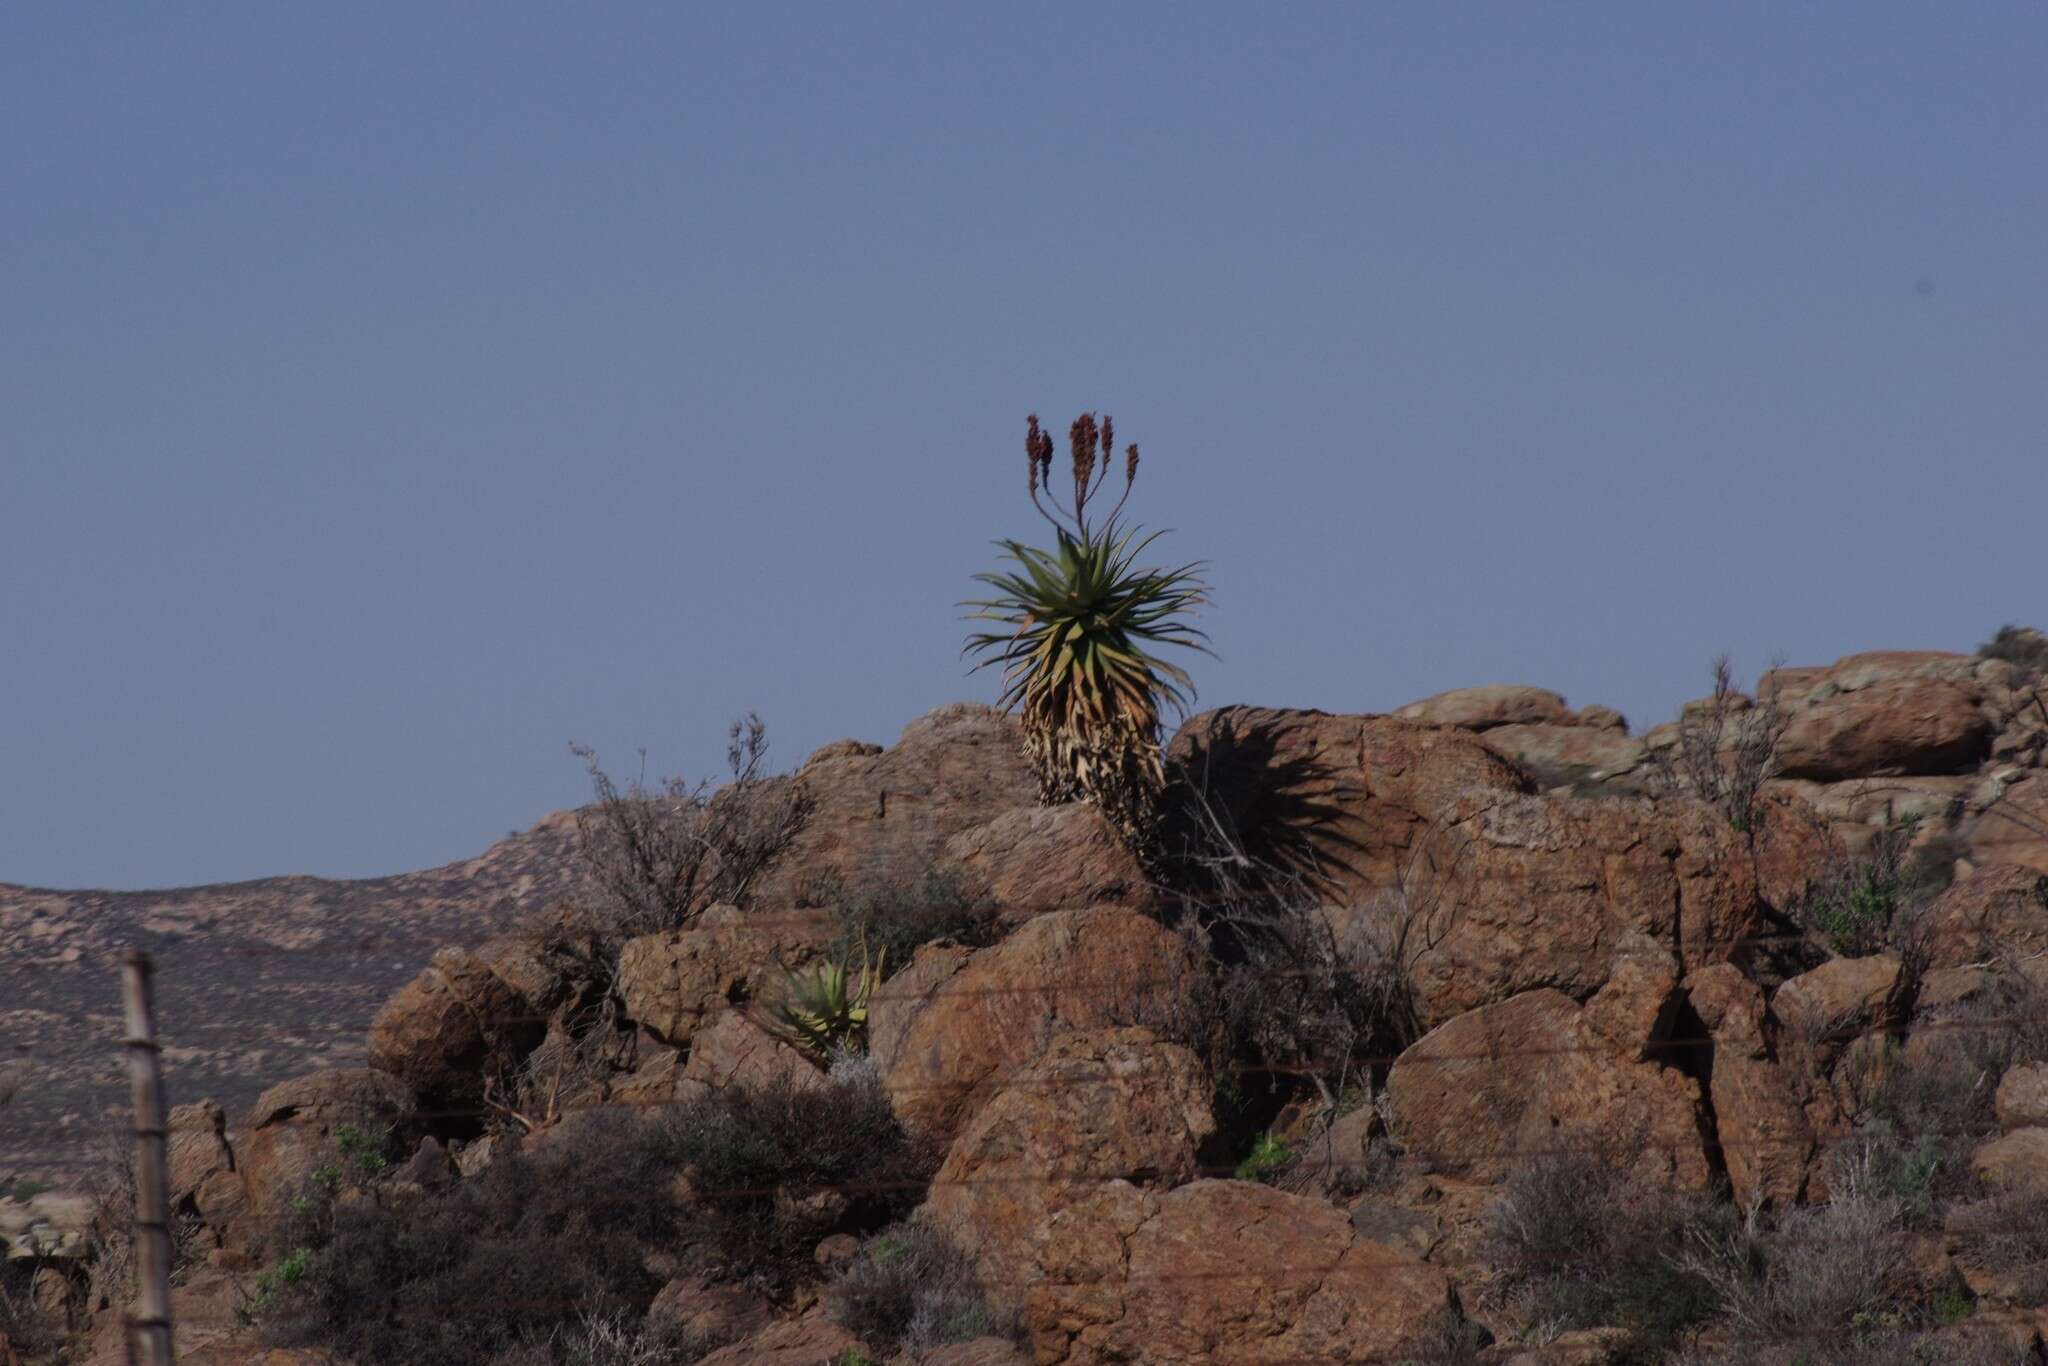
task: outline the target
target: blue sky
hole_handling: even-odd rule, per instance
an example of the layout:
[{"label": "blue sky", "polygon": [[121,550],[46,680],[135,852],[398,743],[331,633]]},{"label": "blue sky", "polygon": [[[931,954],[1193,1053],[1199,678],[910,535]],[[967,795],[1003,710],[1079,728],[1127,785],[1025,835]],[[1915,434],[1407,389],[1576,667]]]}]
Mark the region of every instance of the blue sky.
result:
[{"label": "blue sky", "polygon": [[296,872],[368,876],[460,858],[587,791],[567,743],[591,742],[619,769],[715,770],[731,717],[758,708],[783,766],[842,735],[886,741],[930,705],[996,692],[960,662],[958,608],[997,538],[1041,531],[1023,496],[1022,418],[1107,409],[1146,456],[1132,508],[1174,557],[1212,560],[1214,659],[1195,663],[1202,700],[1381,711],[1447,686],[1521,680],[1621,707],[1639,728],[1668,716],[1725,648],[1748,677],[1776,650],[1804,663],[1872,647],[1972,648],[2002,622],[2048,619],[2042,507],[2048,506],[2048,4],[1508,5],[8,6],[0,36],[0,881],[140,887]]}]

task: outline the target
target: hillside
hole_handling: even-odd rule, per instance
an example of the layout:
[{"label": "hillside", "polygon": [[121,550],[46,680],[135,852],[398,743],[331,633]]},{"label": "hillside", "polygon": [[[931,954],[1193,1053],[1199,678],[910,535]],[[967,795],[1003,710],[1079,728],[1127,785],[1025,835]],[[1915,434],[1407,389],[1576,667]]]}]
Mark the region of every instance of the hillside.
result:
[{"label": "hillside", "polygon": [[308,1068],[361,1062],[363,1031],[379,1002],[414,974],[440,943],[472,944],[575,889],[573,813],[563,812],[496,843],[476,858],[421,871],[354,881],[291,876],[189,888],[128,892],[64,891],[0,884],[0,1063],[20,1073],[21,1098],[0,1117],[0,1177],[12,1174],[59,1182],[76,1173],[89,1145],[86,1136],[111,1107],[125,1104],[117,971],[121,953],[134,945],[150,950],[159,966],[158,1005],[174,1101],[209,1096],[234,1109],[247,1105],[270,1080]]}]

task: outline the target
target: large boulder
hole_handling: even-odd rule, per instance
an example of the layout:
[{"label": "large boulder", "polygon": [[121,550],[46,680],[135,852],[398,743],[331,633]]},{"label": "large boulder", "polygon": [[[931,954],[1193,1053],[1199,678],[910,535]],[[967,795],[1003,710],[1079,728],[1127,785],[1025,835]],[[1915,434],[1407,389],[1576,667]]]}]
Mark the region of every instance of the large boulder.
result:
[{"label": "large boulder", "polygon": [[1855,958],[1835,958],[1783,983],[1772,997],[1770,1009],[1782,1027],[1781,1048],[1787,1058],[1804,1062],[1815,1076],[1827,1073],[1844,1050],[1866,1035],[1889,1033],[1901,1028],[1909,1016],[1914,980],[1895,955],[1884,954]]},{"label": "large boulder", "polygon": [[1457,1312],[1445,1274],[1408,1254],[1360,1236],[1345,1213],[1320,1200],[1243,1182],[1202,1180],[1162,1195],[1116,1181],[1052,1216],[1037,1247],[1040,1281],[1029,1295],[1023,1317],[1039,1363],[1138,1361],[1166,1363],[1375,1362],[1401,1360],[1443,1319]]},{"label": "large boulder", "polygon": [[1995,1092],[1995,1110],[2001,1132],[2008,1134],[2020,1129],[2048,1127],[2048,1065],[2022,1064],[2007,1069]]},{"label": "large boulder", "polygon": [[480,956],[454,946],[437,951],[430,966],[388,1000],[372,1020],[368,1044],[368,1065],[399,1079],[431,1108],[447,1111],[477,1110],[481,1106],[488,1077],[521,1061],[546,1035],[546,1018]]},{"label": "large boulder", "polygon": [[1387,1080],[1394,1132],[1407,1149],[1443,1171],[1481,1181],[1499,1180],[1523,1162],[1551,1153],[1600,1143],[1647,1178],[1688,1188],[1703,1187],[1709,1176],[1699,1083],[1670,1066],[1637,1060],[1595,1026],[1603,1017],[1600,1000],[1584,1008],[1562,992],[1543,988],[1460,1015],[1433,1030],[1399,1056]]},{"label": "large boulder", "polygon": [[[1196,798],[1212,807],[1216,820],[1239,832],[1253,855],[1301,871],[1334,903],[1363,904],[1375,893],[1398,886],[1432,851],[1432,835],[1489,801],[1530,790],[1530,778],[1467,731],[1381,716],[1333,715],[1315,711],[1231,707],[1197,714],[1182,725],[1167,749],[1170,764]],[[1191,832],[1174,830],[1168,838],[1195,839]]]},{"label": "large boulder", "polygon": [[713,906],[684,929],[638,937],[625,943],[620,956],[616,985],[628,1017],[657,1042],[680,1048],[688,1045],[699,1029],[731,1007],[746,1005],[779,989],[788,972],[814,961],[837,932],[830,914],[823,911],[788,912],[744,911],[732,906]]},{"label": "large boulder", "polygon": [[698,1366],[817,1366],[865,1358],[859,1339],[832,1321],[817,1309],[798,1318],[777,1321],[739,1342],[720,1348],[701,1358]]},{"label": "large boulder", "polygon": [[957,869],[995,904],[1002,922],[1011,925],[1047,912],[1099,906],[1117,906],[1140,911],[1155,908],[1159,896],[1135,856],[1093,804],[1075,803],[1052,807],[1026,807],[1008,811],[953,836],[944,847],[941,863]]},{"label": "large boulder", "polygon": [[1691,1013],[1705,1031],[1704,1039],[1676,1041],[1678,1048],[1695,1047],[1707,1049],[1710,1100],[1716,1121],[1716,1139],[1736,1204],[1744,1208],[1759,1202],[1783,1209],[1804,1197],[1818,1148],[1808,1110],[1814,1088],[1806,1078],[1776,1059],[1773,1049],[1774,1024],[1768,1017],[1763,990],[1729,963],[1704,967],[1689,976],[1684,984]]},{"label": "large boulder", "polygon": [[[1862,655],[1838,662],[1826,677],[1795,693],[1790,686],[1776,695],[1790,713],[1778,751],[1779,770],[1786,777],[1829,781],[1885,775],[1959,773],[1972,768],[1988,754],[1995,723],[1983,707],[1983,694],[1966,673],[1945,677],[1925,672],[1894,672]],[[1769,676],[1759,687],[1769,693]]]},{"label": "large boulder", "polygon": [[1207,1020],[1208,965],[1190,942],[1140,914],[1112,908],[1051,913],[1031,920],[999,944],[967,955],[921,954],[910,971],[890,980],[878,994],[890,998],[870,1008],[870,1048],[898,1116],[914,1133],[950,1141],[979,1107],[1043,1052],[1057,1032],[1138,1023],[1177,1033]]},{"label": "large boulder", "polygon": [[695,1099],[726,1088],[761,1089],[779,1086],[800,1087],[823,1082],[825,1072],[805,1053],[767,1032],[743,1011],[729,1010],[695,1036],[674,1093],[675,1100]]},{"label": "large boulder", "polygon": [[808,811],[790,844],[748,888],[750,905],[797,906],[817,882],[835,881],[850,887],[916,883],[942,856],[950,838],[1007,812],[1038,805],[1037,782],[1024,753],[1020,723],[988,706],[957,702],[937,709],[908,724],[895,745],[885,750],[842,742],[815,753],[795,778],[770,782],[801,782]]},{"label": "large boulder", "polygon": [[1971,858],[1980,864],[2021,866],[2048,874],[2048,772],[2005,770],[1988,776],[1990,791],[1982,795],[1980,810],[1969,824],[1967,835]]},{"label": "large boulder", "polygon": [[1115,1028],[1062,1034],[969,1121],[934,1179],[924,1214],[976,1258],[982,1281],[1013,1302],[1021,1299],[1035,1272],[1034,1243],[1052,1213],[1112,1178],[1165,1189],[1194,1178],[1199,1144],[1215,1129],[1210,1106],[1212,1083],[1205,1067],[1190,1051],[1141,1028]]},{"label": "large boulder", "polygon": [[215,1246],[224,1243],[226,1231],[246,1208],[248,1200],[247,1186],[240,1168],[239,1137],[230,1134],[224,1109],[209,1099],[172,1108],[167,1118],[168,1197],[173,1211],[198,1220]]},{"label": "large boulder", "polygon": [[1426,1025],[1528,990],[1551,986],[1582,1002],[1603,986],[1624,948],[1647,939],[1667,946],[1674,973],[1740,954],[1769,926],[1758,875],[1768,867],[1773,894],[1786,897],[1805,883],[1790,865],[1829,847],[1826,831],[1791,800],[1780,802],[1782,835],[1766,860],[1710,806],[1686,799],[1537,797],[1525,773],[1490,750],[1480,735],[1389,718],[1231,708],[1190,719],[1173,742],[1171,756],[1256,856],[1298,867],[1328,902],[1355,909],[1394,899],[1394,934],[1412,969]]},{"label": "large boulder", "polygon": [[1661,946],[1675,973],[1732,956],[1768,926],[1750,848],[1717,812],[1697,801],[1630,798],[1585,801],[1501,794],[1436,836],[1432,876],[1411,878],[1405,890],[1415,982],[1428,1024],[1546,986],[1582,1001],[1601,989],[1623,956],[1638,956],[1645,941]]},{"label": "large boulder", "polygon": [[404,1151],[418,1138],[421,1119],[414,1092],[392,1074],[366,1067],[323,1070],[282,1083],[264,1092],[246,1116],[239,1166],[252,1213],[266,1216],[284,1208],[315,1169],[338,1158],[340,1133],[346,1128],[367,1138],[382,1137],[392,1151]]},{"label": "large boulder", "polygon": [[2048,948],[2048,873],[2013,865],[1988,868],[1947,888],[1930,908],[1922,924],[1928,967],[1938,969],[1980,963],[2003,956],[2022,958]]},{"label": "large boulder", "polygon": [[1645,789],[1644,767],[1648,752],[1643,740],[1629,737],[1624,729],[1577,725],[1509,725],[1488,729],[1480,734],[1482,742],[1529,773],[1539,787],[1588,791],[1619,792]]},{"label": "large boulder", "polygon": [[1396,718],[1441,726],[1455,726],[1482,732],[1502,726],[1527,725],[1570,726],[1579,719],[1558,693],[1524,685],[1498,684],[1448,690],[1400,707],[1392,713]]}]

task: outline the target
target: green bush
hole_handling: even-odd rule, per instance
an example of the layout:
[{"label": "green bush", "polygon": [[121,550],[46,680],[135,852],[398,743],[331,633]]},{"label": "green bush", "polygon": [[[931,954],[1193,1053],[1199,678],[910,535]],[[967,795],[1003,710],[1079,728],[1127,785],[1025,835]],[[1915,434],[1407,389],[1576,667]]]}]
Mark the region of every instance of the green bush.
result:
[{"label": "green bush", "polygon": [[1948,868],[1918,854],[1913,847],[1918,828],[1917,818],[1907,818],[1879,829],[1862,855],[1843,860],[1811,885],[1795,905],[1794,917],[1809,934],[1836,955],[1853,958],[1910,948],[1913,928],[1919,915],[1947,884]]},{"label": "green bush", "polygon": [[1234,1173],[1237,1180],[1267,1184],[1276,1181],[1288,1168],[1293,1159],[1293,1154],[1286,1144],[1268,1131],[1259,1135],[1250,1152],[1236,1166]]}]

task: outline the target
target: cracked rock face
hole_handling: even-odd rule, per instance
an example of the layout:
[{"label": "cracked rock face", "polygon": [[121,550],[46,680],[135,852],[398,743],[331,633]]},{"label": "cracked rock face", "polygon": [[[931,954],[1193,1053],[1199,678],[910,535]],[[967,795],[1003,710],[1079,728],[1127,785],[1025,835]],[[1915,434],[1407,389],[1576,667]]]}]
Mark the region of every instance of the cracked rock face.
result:
[{"label": "cracked rock face", "polygon": [[1290,1361],[1363,1362],[1395,1360],[1441,1316],[1455,1312],[1445,1274],[1398,1249],[1360,1236],[1345,1213],[1320,1200],[1243,1182],[1201,1180],[1160,1195],[1117,1181],[1051,1217],[1037,1253],[1041,1281],[1031,1292],[1023,1315],[1040,1364],[1121,1360],[1234,1363]]},{"label": "cracked rock face", "polygon": [[1601,1016],[1556,990],[1541,989],[1459,1015],[1402,1052],[1387,1079],[1394,1131],[1408,1149],[1441,1170],[1474,1180],[1497,1181],[1528,1159],[1568,1149],[1611,1148],[1614,1158],[1655,1182],[1702,1189],[1710,1176],[1700,1084],[1670,1065],[1633,1059],[1597,1028]]},{"label": "cracked rock face", "polygon": [[1215,1127],[1211,1111],[1212,1079],[1194,1053],[1143,1028],[1111,1028],[1063,1034],[977,1113],[951,1147],[922,1212],[974,1256],[983,1282],[1014,1304],[1036,1278],[1035,1242],[1052,1214],[1113,1178],[1164,1190],[1195,1176],[1198,1148]]}]

